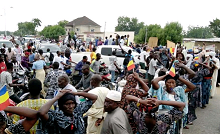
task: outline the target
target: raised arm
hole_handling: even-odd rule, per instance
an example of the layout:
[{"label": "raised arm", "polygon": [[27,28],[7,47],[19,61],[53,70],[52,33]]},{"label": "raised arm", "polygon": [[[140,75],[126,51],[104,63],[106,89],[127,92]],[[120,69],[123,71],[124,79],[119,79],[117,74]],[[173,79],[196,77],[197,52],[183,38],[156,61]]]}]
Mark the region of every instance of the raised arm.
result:
[{"label": "raised arm", "polygon": [[192,91],[197,87],[189,81],[186,80],[181,77],[179,77],[179,80],[187,86],[187,90],[186,88],[185,92],[189,92]]},{"label": "raised arm", "polygon": [[97,99],[98,97],[95,95],[90,93],[84,92],[76,92],[70,91],[70,93],[72,93],[74,95],[82,96],[86,98],[88,98],[88,99],[93,101],[93,104]]},{"label": "raised arm", "polygon": [[195,72],[183,64],[179,62],[180,63],[176,63],[177,66],[182,68],[186,70],[186,71],[189,75],[189,79],[193,78],[195,76]]},{"label": "raised arm", "polygon": [[165,76],[158,77],[152,80],[152,85],[154,90],[158,90],[160,87],[161,86],[157,83],[160,81],[165,79],[164,78],[168,75],[163,75]]},{"label": "raised arm", "polygon": [[134,78],[139,82],[145,92],[143,94],[139,94],[143,97],[145,97],[148,93],[149,87],[141,80],[143,79],[140,79],[139,75],[136,73],[132,73],[134,74]]}]

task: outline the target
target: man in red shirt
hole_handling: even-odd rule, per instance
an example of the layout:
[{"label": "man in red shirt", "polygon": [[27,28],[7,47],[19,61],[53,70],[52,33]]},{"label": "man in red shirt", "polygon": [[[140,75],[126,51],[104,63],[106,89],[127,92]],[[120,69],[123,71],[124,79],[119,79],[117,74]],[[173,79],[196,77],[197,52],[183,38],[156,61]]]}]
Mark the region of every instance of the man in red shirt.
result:
[{"label": "man in red shirt", "polygon": [[3,71],[7,71],[7,68],[4,61],[4,58],[1,54],[0,56],[0,75]]}]

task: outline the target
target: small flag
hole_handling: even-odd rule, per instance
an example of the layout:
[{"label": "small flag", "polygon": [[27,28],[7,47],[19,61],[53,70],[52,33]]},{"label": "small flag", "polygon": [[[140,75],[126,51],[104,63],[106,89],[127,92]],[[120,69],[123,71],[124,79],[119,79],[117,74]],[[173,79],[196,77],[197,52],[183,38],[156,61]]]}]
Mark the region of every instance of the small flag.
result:
[{"label": "small flag", "polygon": [[175,73],[175,67],[174,63],[176,62],[174,62],[169,72],[169,76],[170,74],[173,78],[176,74]]},{"label": "small flag", "polygon": [[127,66],[127,70],[129,71],[135,68],[135,65],[132,59],[133,58],[131,58]]},{"label": "small flag", "polygon": [[194,60],[198,60],[200,58],[196,57],[195,56]]},{"label": "small flag", "polygon": [[6,86],[5,84],[0,90],[0,110],[4,110],[6,107],[10,105],[9,96]]},{"label": "small flag", "polygon": [[172,53],[173,54],[175,50],[175,48],[170,48],[170,53]]}]

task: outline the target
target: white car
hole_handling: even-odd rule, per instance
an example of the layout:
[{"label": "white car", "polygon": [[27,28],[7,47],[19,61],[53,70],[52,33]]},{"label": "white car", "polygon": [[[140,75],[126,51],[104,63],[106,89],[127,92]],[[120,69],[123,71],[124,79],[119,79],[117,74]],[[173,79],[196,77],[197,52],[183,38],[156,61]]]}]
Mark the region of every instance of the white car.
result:
[{"label": "white car", "polygon": [[[108,67],[110,64],[109,60],[109,56],[111,56],[113,51],[116,51],[117,61],[118,59],[117,63],[118,65],[123,66],[123,62],[125,57],[125,53],[122,53],[122,52],[121,48],[117,45],[101,45],[103,46],[98,46],[96,52],[96,53],[100,53],[101,55],[101,60],[99,61],[104,62],[105,62],[105,63]],[[72,53],[71,56],[72,61],[77,62],[81,61],[83,57],[83,56],[87,56],[88,57],[88,61],[92,60],[90,58],[90,56],[91,52],[79,52],[77,53]],[[125,46],[123,46],[122,49],[126,52],[128,52],[128,50],[132,50],[132,54],[134,57],[135,62],[138,63],[139,63],[139,59],[137,58],[141,55],[139,53],[135,52],[132,48]]]},{"label": "white car", "polygon": [[4,47],[3,46],[4,43],[6,45],[6,49],[7,48],[11,47],[13,50],[14,46],[15,45],[11,44],[13,43],[8,40],[0,40],[0,48]]}]

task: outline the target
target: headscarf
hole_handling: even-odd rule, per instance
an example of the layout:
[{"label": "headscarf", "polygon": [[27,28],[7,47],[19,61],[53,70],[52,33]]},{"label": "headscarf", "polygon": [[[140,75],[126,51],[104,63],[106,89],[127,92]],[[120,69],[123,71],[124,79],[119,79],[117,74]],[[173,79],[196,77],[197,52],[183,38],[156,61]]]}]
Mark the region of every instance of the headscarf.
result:
[{"label": "headscarf", "polygon": [[209,55],[212,56],[212,60],[214,58],[216,54],[214,53],[216,52],[209,52]]},{"label": "headscarf", "polygon": [[133,74],[131,74],[127,77],[126,81],[127,79],[127,82],[125,86],[124,87],[125,91],[127,89],[135,88],[137,85],[137,80],[135,79]]},{"label": "headscarf", "polygon": [[58,101],[59,110],[60,108],[62,111],[63,105],[63,104],[67,102],[69,100],[71,100],[77,105],[75,98],[75,96],[73,94],[69,93],[65,93]]},{"label": "headscarf", "polygon": [[35,55],[34,59],[39,60],[40,58],[40,54],[35,54]]},{"label": "headscarf", "polygon": [[187,62],[186,66],[189,67],[190,67],[191,64],[193,59],[193,55],[189,54],[188,53],[186,57],[190,57],[189,58],[187,61]]}]

